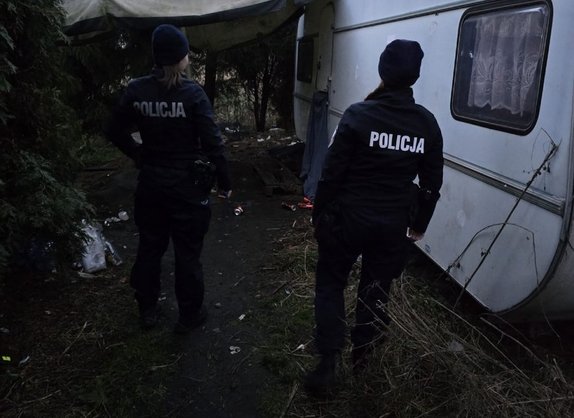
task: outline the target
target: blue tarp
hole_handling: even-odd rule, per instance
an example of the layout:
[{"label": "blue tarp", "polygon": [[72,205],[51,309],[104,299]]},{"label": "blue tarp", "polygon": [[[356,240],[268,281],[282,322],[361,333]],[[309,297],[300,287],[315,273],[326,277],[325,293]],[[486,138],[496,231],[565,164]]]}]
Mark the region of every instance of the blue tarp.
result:
[{"label": "blue tarp", "polygon": [[320,179],[324,160],[328,149],[329,139],[327,128],[328,104],[328,92],[318,91],[313,94],[312,106],[309,117],[306,142],[302,165],[302,170],[300,176],[304,183],[303,190],[304,196],[314,202],[314,200],[318,183]]}]

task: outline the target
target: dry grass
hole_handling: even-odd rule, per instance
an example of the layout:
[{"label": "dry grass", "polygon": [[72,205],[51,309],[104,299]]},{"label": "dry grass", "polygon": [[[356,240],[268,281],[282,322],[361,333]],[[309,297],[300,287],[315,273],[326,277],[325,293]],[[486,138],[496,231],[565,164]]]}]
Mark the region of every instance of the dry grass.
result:
[{"label": "dry grass", "polygon": [[[363,376],[353,377],[348,364],[348,352],[343,354],[344,362],[340,375],[341,381],[336,396],[326,399],[315,399],[306,396],[298,385],[304,370],[312,366],[312,305],[316,248],[307,214],[299,219],[290,233],[278,242],[277,263],[283,274],[272,297],[274,309],[285,321],[270,325],[281,338],[276,341],[283,356],[282,364],[291,370],[284,381],[286,397],[280,416],[301,417],[540,417],[566,417],[574,415],[574,384],[563,372],[559,358],[539,357],[530,346],[530,342],[510,335],[483,316],[472,312],[451,309],[453,302],[431,284],[425,272],[407,268],[403,276],[394,282],[387,310],[392,322],[386,331],[386,342],[375,347],[367,370]],[[347,307],[354,308],[356,273],[354,269],[347,294]],[[291,318],[305,318],[293,325]]]},{"label": "dry grass", "polygon": [[[389,331],[389,342],[378,349],[372,363],[369,384],[379,386],[384,392],[385,410],[401,416],[530,417],[561,417],[570,416],[574,410],[574,385],[566,379],[556,361],[544,361],[516,340],[505,338],[502,330],[471,323],[478,318],[465,319],[463,315],[452,310],[421,281],[406,274],[396,281],[388,308],[392,321]],[[516,350],[518,344],[521,351]]]}]

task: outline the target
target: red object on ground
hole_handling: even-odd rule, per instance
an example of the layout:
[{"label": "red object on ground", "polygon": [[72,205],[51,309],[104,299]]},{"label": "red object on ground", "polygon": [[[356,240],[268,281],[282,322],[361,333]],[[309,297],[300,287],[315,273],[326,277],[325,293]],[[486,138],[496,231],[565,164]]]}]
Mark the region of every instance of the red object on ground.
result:
[{"label": "red object on ground", "polygon": [[304,197],[302,202],[300,202],[298,203],[298,207],[304,209],[313,209],[313,204],[311,200],[306,197]]}]

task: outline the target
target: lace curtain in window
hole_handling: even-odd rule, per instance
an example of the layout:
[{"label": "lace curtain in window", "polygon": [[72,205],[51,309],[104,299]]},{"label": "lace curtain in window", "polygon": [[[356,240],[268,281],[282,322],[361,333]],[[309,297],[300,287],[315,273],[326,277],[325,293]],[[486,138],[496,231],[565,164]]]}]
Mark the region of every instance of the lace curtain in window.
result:
[{"label": "lace curtain in window", "polygon": [[505,109],[512,113],[521,115],[525,112],[534,112],[536,107],[535,92],[538,87],[538,73],[543,55],[544,39],[546,17],[542,8],[537,7],[510,14],[495,14],[477,19],[476,24],[476,34],[472,64],[471,76],[467,105],[473,107],[483,107],[489,104],[491,109]]}]

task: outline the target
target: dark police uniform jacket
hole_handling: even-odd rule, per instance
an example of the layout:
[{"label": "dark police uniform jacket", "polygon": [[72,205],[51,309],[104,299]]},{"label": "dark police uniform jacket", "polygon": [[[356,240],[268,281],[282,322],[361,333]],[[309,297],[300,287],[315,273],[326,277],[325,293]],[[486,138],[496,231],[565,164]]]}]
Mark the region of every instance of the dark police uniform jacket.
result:
[{"label": "dark police uniform jacket", "polygon": [[[443,177],[442,135],[434,116],[425,108],[415,103],[411,87],[399,90],[381,90],[372,94],[364,101],[351,105],[345,112],[339,124],[327,153],[314,204],[313,219],[318,218],[327,205],[335,200],[345,207],[366,208],[370,210],[407,210],[418,200],[418,209],[410,225],[413,230],[424,233],[433,214]],[[420,190],[412,184],[417,175]]]},{"label": "dark police uniform jacket", "polygon": [[[223,190],[231,190],[228,167],[224,154],[224,147],[219,128],[214,122],[212,107],[204,91],[196,82],[184,77],[180,86],[167,89],[159,80],[163,74],[163,70],[155,69],[152,74],[130,81],[118,105],[104,129],[106,135],[120,150],[133,159],[141,170],[139,179],[151,187],[166,187],[175,186],[184,179],[188,178],[194,162],[200,159],[207,159],[215,164],[219,188]],[[142,141],[141,146],[135,142],[130,133],[134,125],[139,129]],[[205,192],[198,192],[197,198],[205,198]]]}]

